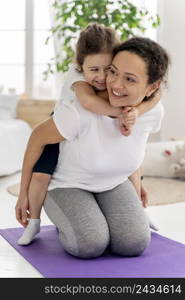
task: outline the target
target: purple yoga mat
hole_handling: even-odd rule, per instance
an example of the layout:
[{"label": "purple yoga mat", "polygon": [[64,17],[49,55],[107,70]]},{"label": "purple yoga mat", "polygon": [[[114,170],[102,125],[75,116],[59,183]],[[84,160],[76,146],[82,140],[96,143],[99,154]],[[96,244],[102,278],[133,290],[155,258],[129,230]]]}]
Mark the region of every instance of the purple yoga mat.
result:
[{"label": "purple yoga mat", "polygon": [[76,258],[66,253],[59,242],[56,227],[49,225],[51,226],[43,226],[41,231],[29,246],[18,246],[17,241],[23,230],[22,228],[12,228],[0,230],[0,234],[33,266],[45,277],[50,278],[122,278],[129,278],[133,277],[138,278],[162,278],[160,277],[170,278],[185,277],[185,245],[174,241],[152,232],[152,239],[149,246],[140,257],[124,257],[113,255],[107,252],[107,253],[98,258],[92,259],[82,259]]}]

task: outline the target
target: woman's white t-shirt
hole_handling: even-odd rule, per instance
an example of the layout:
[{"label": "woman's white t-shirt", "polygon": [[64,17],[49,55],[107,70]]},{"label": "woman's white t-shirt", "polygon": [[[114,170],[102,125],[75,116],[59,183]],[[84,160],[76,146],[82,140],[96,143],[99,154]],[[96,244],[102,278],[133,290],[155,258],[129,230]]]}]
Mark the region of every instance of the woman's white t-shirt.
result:
[{"label": "woman's white t-shirt", "polygon": [[[118,125],[117,119],[113,119],[109,117],[101,115],[97,115],[83,108],[73,92],[73,100],[71,97],[69,101],[64,101],[59,104],[54,113],[53,119],[58,130],[65,139],[65,141],[60,143],[60,152],[57,166],[50,183],[49,190],[56,188],[78,188],[94,192],[100,192],[112,189],[123,182],[140,167],[144,159],[146,144],[149,134],[153,132],[157,132],[160,128],[163,115],[163,108],[160,102],[152,109],[138,118],[133,128],[131,135],[127,137],[121,134]],[[77,80],[73,79],[71,84]],[[78,73],[75,77],[78,78]]]}]

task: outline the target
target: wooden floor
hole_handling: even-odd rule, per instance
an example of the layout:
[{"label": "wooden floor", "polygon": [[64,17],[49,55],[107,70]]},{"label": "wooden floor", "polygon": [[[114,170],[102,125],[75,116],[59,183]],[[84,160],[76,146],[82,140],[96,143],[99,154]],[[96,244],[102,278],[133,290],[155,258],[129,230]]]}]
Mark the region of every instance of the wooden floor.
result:
[{"label": "wooden floor", "polygon": [[[175,204],[158,206],[152,206],[147,209],[148,213],[152,219],[156,221],[160,225],[160,229],[159,233],[167,237],[183,243],[185,244],[185,220],[184,216],[185,206],[185,202]],[[23,277],[42,277],[42,275],[34,268],[18,253],[0,236],[0,278]],[[16,201],[16,197],[9,194],[5,189],[10,185],[19,182],[20,178],[20,174],[16,174],[6,177],[0,177],[0,228],[4,228],[19,227],[20,225],[16,220],[14,214],[14,209]],[[49,220],[44,211],[42,211],[42,225],[47,225],[51,224],[50,220]]]}]

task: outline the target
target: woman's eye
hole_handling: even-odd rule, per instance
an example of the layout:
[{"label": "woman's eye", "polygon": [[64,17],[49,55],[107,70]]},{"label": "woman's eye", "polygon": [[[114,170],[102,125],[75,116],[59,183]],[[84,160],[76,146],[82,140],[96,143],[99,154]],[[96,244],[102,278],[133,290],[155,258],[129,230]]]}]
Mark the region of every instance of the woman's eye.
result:
[{"label": "woman's eye", "polygon": [[127,77],[127,81],[131,83],[134,83],[135,81],[133,78]]},{"label": "woman's eye", "polygon": [[91,69],[92,72],[97,72],[99,70],[97,69]]}]

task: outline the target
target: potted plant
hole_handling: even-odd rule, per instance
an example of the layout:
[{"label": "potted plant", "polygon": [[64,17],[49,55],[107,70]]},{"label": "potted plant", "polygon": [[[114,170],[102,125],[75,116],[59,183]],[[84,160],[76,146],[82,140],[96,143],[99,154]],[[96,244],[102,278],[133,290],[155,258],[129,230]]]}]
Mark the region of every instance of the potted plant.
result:
[{"label": "potted plant", "polygon": [[50,73],[54,73],[53,66],[54,64],[56,67],[56,71],[65,73],[68,69],[69,65],[72,61],[74,57],[74,53],[75,49],[74,45],[80,31],[90,23],[95,22],[113,27],[120,35],[122,41],[136,34],[142,34],[146,31],[145,22],[149,22],[152,27],[156,27],[161,23],[158,15],[153,16],[144,8],[139,8],[134,5],[128,0],[70,0],[66,1],[60,0],[56,0],[53,2],[54,20],[55,25],[50,30],[51,35],[46,39],[46,45],[52,36],[57,42],[57,52],[56,57],[52,58],[48,65],[48,69],[44,73],[46,79]]}]

